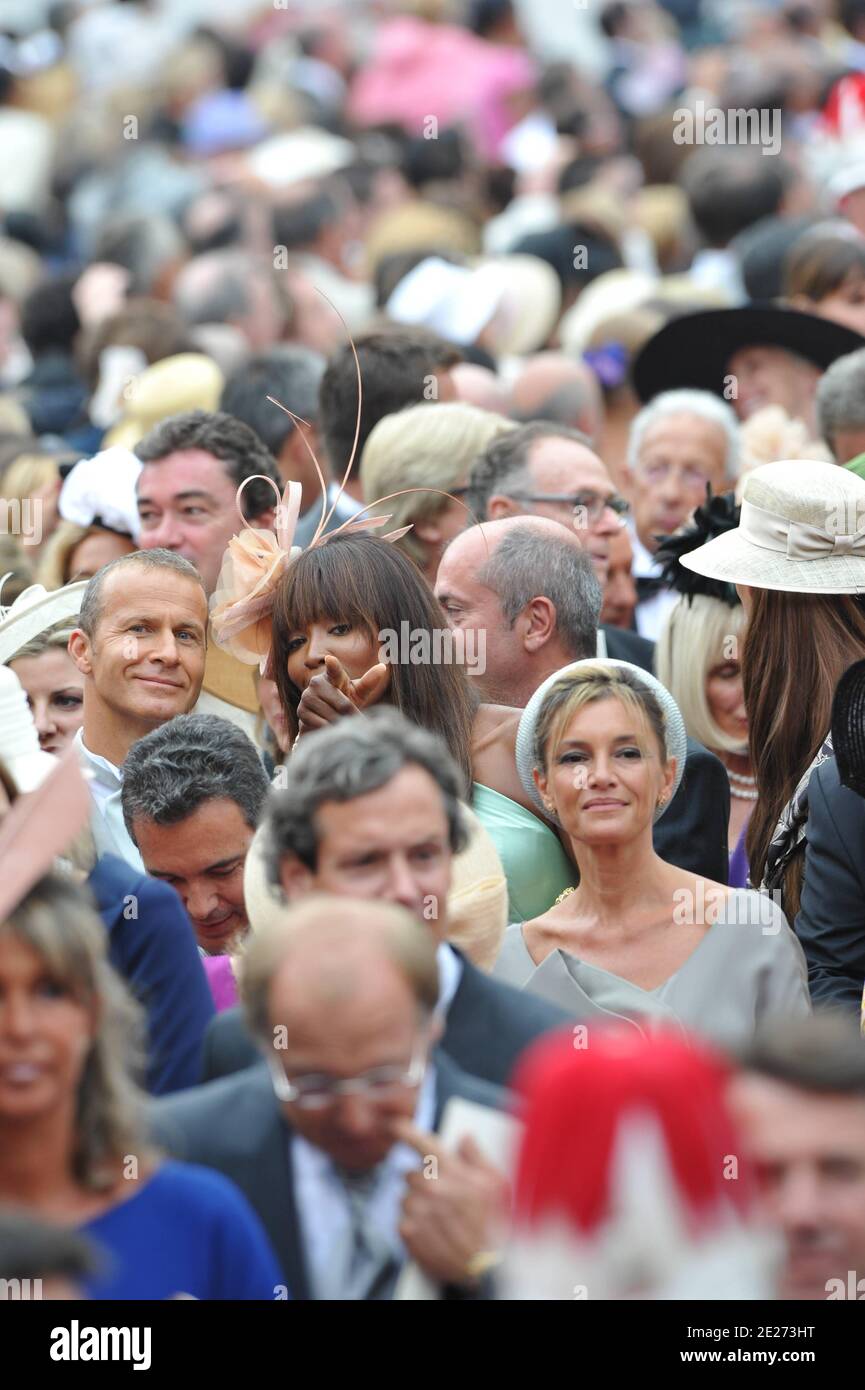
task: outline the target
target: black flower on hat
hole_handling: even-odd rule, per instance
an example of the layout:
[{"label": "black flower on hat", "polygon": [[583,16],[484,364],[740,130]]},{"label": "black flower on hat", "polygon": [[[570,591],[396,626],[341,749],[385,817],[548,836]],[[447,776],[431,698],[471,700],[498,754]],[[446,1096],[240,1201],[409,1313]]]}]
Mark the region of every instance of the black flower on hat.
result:
[{"label": "black flower on hat", "polygon": [[865,661],[859,661],[849,667],[839,680],[834,697],[831,722],[832,745],[836,758],[840,783],[861,796],[865,796]]},{"label": "black flower on hat", "polygon": [[654,558],[663,566],[662,583],[686,596],[690,604],[694,595],[702,595],[720,600],[734,608],[740,601],[734,583],[705,577],[681,565],[680,558],[718,536],[738,526],[740,510],[731,491],[713,497],[709,488],[707,501],[695,510],[691,522],[672,535],[658,537],[659,545]]}]

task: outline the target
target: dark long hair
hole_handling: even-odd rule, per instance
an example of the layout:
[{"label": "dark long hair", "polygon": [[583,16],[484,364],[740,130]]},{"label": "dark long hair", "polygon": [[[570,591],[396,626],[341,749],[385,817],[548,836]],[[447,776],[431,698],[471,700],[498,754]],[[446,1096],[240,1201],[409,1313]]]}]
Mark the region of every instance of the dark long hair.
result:
[{"label": "dark long hair", "polygon": [[[325,618],[365,630],[376,644],[385,629],[400,634],[404,622],[412,634],[423,632],[430,634],[430,652],[436,651],[433,634],[447,625],[426,581],[411,561],[391,543],[365,534],[339,535],[302,553],[286,572],[275,593],[273,616],[273,656],[274,674],[292,741],[298,732],[297,711],[302,691],[288,677],[288,642],[291,634]],[[415,723],[440,735],[471,782],[471,741],[474,716],[479,700],[463,667],[457,664],[393,664],[386,700]]]},{"label": "dark long hair", "polygon": [[[742,653],[743,688],[748,715],[750,752],[759,794],[747,828],[746,845],[752,881],[758,885],[763,878],[768,850],[777,822],[798,783],[830,731],[833,694],[839,678],[853,662],[865,656],[865,612],[856,597],[848,595],[811,595],[754,589],[752,609],[748,619]],[[784,910],[790,921],[799,909],[803,867],[800,855],[787,869],[783,886]]]}]

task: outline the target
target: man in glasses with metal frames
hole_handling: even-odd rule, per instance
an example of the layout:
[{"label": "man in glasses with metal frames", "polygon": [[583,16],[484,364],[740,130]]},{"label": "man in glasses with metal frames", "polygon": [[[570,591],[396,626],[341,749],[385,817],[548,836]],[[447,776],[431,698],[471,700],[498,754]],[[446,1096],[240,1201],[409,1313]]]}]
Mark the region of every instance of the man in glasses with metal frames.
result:
[{"label": "man in glasses with metal frames", "polygon": [[[246,1018],[267,1063],[183,1095],[177,1104],[157,1106],[157,1135],[176,1155],[217,1168],[238,1184],[256,1208],[281,1260],[292,1298],[388,1299],[408,1253],[457,1296],[478,1293],[477,1278],[494,1243],[503,1187],[501,1177],[470,1142],[446,1155],[432,1137],[448,1101],[456,1096],[473,1106],[498,1107],[502,1092],[464,1073],[435,1045],[442,1026],[436,1012],[439,984],[434,938],[409,912],[395,905],[313,896],[253,938],[245,958],[243,988]],[[426,1154],[435,1155],[435,1169],[418,1202],[411,1174],[423,1176]]]}]

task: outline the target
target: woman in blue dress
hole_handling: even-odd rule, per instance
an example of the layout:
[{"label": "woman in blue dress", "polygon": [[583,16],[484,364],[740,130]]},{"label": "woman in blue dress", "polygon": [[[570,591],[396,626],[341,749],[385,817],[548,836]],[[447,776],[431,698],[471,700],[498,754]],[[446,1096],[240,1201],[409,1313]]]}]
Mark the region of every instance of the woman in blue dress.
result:
[{"label": "woman in blue dress", "polygon": [[143,1096],[130,1077],[140,1012],[107,961],[105,932],[83,889],[59,873],[49,873],[38,882],[0,926],[0,1202],[23,1207],[46,1220],[79,1229],[101,1252],[101,1266],[88,1282],[86,1292],[95,1299],[285,1299],[288,1293],[269,1242],[247,1201],[227,1178],[204,1168],[162,1160],[143,1137]]}]

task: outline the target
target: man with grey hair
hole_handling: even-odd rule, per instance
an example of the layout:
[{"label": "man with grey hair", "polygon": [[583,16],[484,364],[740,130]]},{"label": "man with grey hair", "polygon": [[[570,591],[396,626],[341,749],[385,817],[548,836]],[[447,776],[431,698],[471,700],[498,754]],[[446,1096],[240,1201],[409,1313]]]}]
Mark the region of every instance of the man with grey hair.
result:
[{"label": "man with grey hair", "polygon": [[149,876],[170,884],[179,895],[192,924],[200,950],[210,956],[224,953],[233,941],[245,935],[249,925],[244,898],[244,870],[247,854],[269,791],[269,783],[255,746],[234,724],[211,714],[180,715],[146,735],[130,748],[123,767],[121,802],[126,828],[138,848]]},{"label": "man with grey hair", "polygon": [[589,554],[601,585],[606,582],[611,540],[618,532],[629,506],[619,495],[603,462],[592,449],[589,439],[578,431],[553,421],[539,420],[493,439],[471,469],[465,500],[467,507],[480,521],[525,515],[543,516],[572,530]]},{"label": "man with grey hair", "polygon": [[[300,482],[302,490],[301,511],[294,537],[296,545],[306,546],[312,538],[321,514],[321,485],[312,458],[314,453],[327,481],[329,470],[319,431],[319,391],[326,364],[324,357],[308,348],[297,344],[280,344],[251,358],[236,370],[224,387],[219,409],[251,427],[275,459],[283,485],[290,480]],[[336,506],[327,529],[332,529],[355,514],[357,506],[338,495],[337,485],[329,479],[327,507]],[[281,410],[274,400],[286,408]]]},{"label": "man with grey hair", "polygon": [[[543,999],[507,987],[485,975],[446,942],[448,926],[447,907],[453,856],[465,843],[459,802],[466,792],[461,775],[443,742],[387,707],[375,707],[359,719],[340,721],[300,740],[287,765],[279,793],[272,798],[262,829],[270,879],[284,899],[295,903],[314,891],[398,904],[419,920],[437,941],[443,1050],[464,1070],[496,1084],[505,1084],[520,1053],[535,1037],[567,1020],[567,1015]],[[205,1080],[250,1064],[256,1054],[235,1010],[215,1019],[205,1042]]]},{"label": "man with grey hair", "polygon": [[506,1184],[467,1136],[453,1153],[444,1151],[434,1137],[449,1101],[459,1098],[465,1127],[481,1108],[499,1108],[503,1093],[463,1072],[437,1043],[439,983],[433,937],[408,911],[393,904],[314,895],[252,938],[245,956],[242,990],[246,1020],[259,1050],[258,1065],[154,1105],[156,1139],[178,1158],[210,1166],[230,1177],[250,1199],[270,1237],[293,1300],[388,1300],[407,1255],[451,1297],[476,1297],[483,1292],[479,1278],[496,1243]]},{"label": "man with grey hair", "polygon": [[[865,347],[839,358],[826,370],[818,385],[816,395],[816,415],[819,435],[824,439],[838,464],[847,466],[865,453]],[[865,459],[854,470],[862,475]]]},{"label": "man with grey hair", "polygon": [[69,653],[84,678],[83,726],[75,737],[81,764],[87,775],[92,802],[91,826],[98,854],[115,853],[141,871],[143,862],[125,827],[121,805],[121,769],[132,743],[178,714],[190,712],[198,699],[204,674],[208,612],[205,592],[199,572],[186,560],[168,550],[156,549],[127,554],[103,567],[88,583],[81,603],[79,624],[70,637]]},{"label": "man with grey hair", "polygon": [[468,528],[452,541],[443,554],[434,589],[452,628],[474,634],[474,650],[481,656],[474,682],[486,702],[523,708],[540,683],[569,662],[594,653],[603,593],[589,558],[574,532],[545,517],[518,516],[504,518]]},{"label": "man with grey hair", "polygon": [[265,350],[283,337],[290,318],[291,306],[280,277],[275,272],[271,261],[234,247],[202,253],[186,263],[175,278],[172,292],[175,306],[188,325],[227,324],[238,329],[253,352]]},{"label": "man with grey hair", "polygon": [[637,582],[638,602],[635,615],[638,632],[650,640],[656,640],[676,596],[667,590],[654,557],[659,535],[669,535],[679,529],[705,500],[709,486],[714,495],[732,489],[739,472],[739,427],[732,407],[708,391],[685,389],[660,393],[638,413],[631,425],[628,446],[629,491],[632,508],[633,572]]}]

